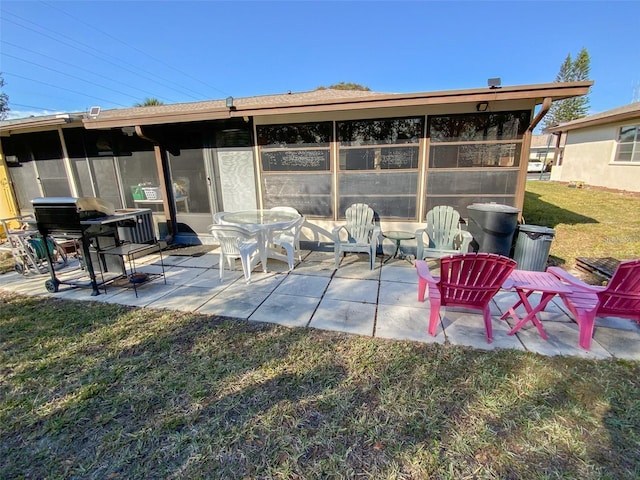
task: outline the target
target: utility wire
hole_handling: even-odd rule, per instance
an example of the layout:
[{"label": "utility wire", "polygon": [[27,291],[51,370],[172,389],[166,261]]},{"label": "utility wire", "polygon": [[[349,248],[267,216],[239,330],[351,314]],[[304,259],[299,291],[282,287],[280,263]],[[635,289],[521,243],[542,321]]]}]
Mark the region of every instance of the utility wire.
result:
[{"label": "utility wire", "polygon": [[16,106],[20,107],[29,108],[37,110],[47,111],[54,112],[61,111],[59,110],[53,109],[39,106],[35,106],[17,103],[10,102],[8,103],[12,106]]},{"label": "utility wire", "polygon": [[76,80],[91,84],[114,92],[137,100],[138,98],[137,96],[131,95],[121,91],[113,89],[104,85],[98,83],[83,79],[59,70],[29,61],[10,54],[4,53],[3,55],[29,64],[34,65],[40,68],[52,71],[57,73],[63,75],[73,78]]},{"label": "utility wire", "polygon": [[17,74],[5,71],[4,70],[4,74],[27,80],[31,81],[45,85],[55,88],[63,90],[68,91],[75,94],[80,95],[98,100],[105,102],[125,108],[130,108],[129,106],[117,103],[117,102],[99,97],[82,93],[74,90],[63,87],[27,77]]},{"label": "utility wire", "polygon": [[[92,47],[76,40],[71,37],[56,32],[56,35],[69,39],[76,43],[84,46],[99,53],[103,58],[89,51],[81,48],[74,44],[63,41],[45,33],[36,30],[13,20],[5,18],[4,20],[48,38],[57,42],[63,44],[80,51],[133,74],[154,82],[158,84],[174,90],[178,90],[172,85],[158,81],[156,78],[140,74],[141,71],[154,75],[153,73],[139,68],[139,66],[131,65],[139,70],[138,71],[127,68],[121,64],[111,61],[106,57],[116,58]],[[195,100],[202,100],[203,95],[190,89],[183,88],[181,92]],[[9,14],[40,28],[45,28],[41,26],[12,13]],[[187,91],[195,93],[198,97],[191,95]],[[125,64],[130,65],[132,64],[120,61]]]},{"label": "utility wire", "polygon": [[67,12],[44,1],[39,2],[66,15],[71,18],[89,27],[93,30],[97,31],[110,38],[122,44],[167,67],[178,73],[179,73],[208,87],[221,93],[227,97],[228,93],[205,82],[198,78],[179,70],[162,60],[157,58],[138,48],[134,45],[129,44],[121,39],[97,28],[95,25],[89,24],[79,18],[74,16]]},{"label": "utility wire", "polygon": [[[46,57],[59,63],[78,69],[85,71],[87,70],[79,66],[56,58],[50,57],[41,53],[4,40],[0,39],[0,43],[37,55]],[[146,90],[141,89],[128,84],[122,84],[131,89],[136,90],[148,96],[159,97],[169,102],[177,103],[176,100],[163,96],[151,94]],[[44,68],[50,68],[42,65],[33,63],[34,65],[41,66]],[[16,57],[12,57],[26,62],[27,60]],[[3,56],[12,56],[6,53],[5,52]],[[99,75],[88,72],[93,75],[98,76]],[[79,77],[73,77],[81,80],[83,80]],[[82,81],[88,81],[93,84],[94,82],[87,80]],[[124,94],[131,97],[133,95]]]}]

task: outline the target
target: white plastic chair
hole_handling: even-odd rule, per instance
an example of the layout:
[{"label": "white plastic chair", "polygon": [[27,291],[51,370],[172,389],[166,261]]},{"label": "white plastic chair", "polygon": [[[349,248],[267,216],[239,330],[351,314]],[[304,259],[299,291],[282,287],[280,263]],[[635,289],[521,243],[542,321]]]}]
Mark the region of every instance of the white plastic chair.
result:
[{"label": "white plastic chair", "polygon": [[[346,220],[346,225],[338,226],[333,229],[335,264],[337,269],[340,261],[340,255],[349,252],[369,253],[369,257],[370,269],[373,269],[376,256],[376,252],[379,239],[381,233],[380,228],[374,222],[374,211],[367,204],[352,204],[345,212]],[[342,231],[346,232],[346,240],[343,233],[341,238]]]},{"label": "white plastic chair", "polygon": [[[470,233],[461,229],[460,224],[460,215],[452,206],[436,206],[427,212],[426,219],[427,223],[425,227],[415,231],[417,243],[417,259],[422,260],[426,258],[441,258],[448,255],[467,253],[473,237]],[[425,243],[424,234],[427,238]]]},{"label": "white plastic chair", "polygon": [[221,211],[222,212],[217,212],[213,214],[213,220],[214,224],[219,224],[223,223],[221,221],[224,216],[227,212]]},{"label": "white plastic chair", "polygon": [[251,272],[259,260],[259,246],[256,238],[256,234],[238,226],[213,224],[209,226],[210,233],[218,242],[220,246],[220,257],[219,261],[220,279],[222,282],[224,278],[224,264],[226,259],[230,270],[235,270],[235,260],[240,257],[242,264],[245,278],[248,284],[251,279]]},{"label": "white plastic chair", "polygon": [[[284,232],[287,232],[284,237],[280,239],[286,243],[290,239],[286,237],[294,236],[294,249],[298,256],[300,262],[301,260],[301,250],[299,241],[300,233],[305,222],[305,219],[302,215],[302,220],[298,225],[298,223],[286,230],[277,232],[272,244],[280,246],[286,249],[285,245],[280,245],[275,239]],[[299,211],[293,207],[283,206],[277,206],[271,208],[272,211],[280,211],[300,215]],[[290,269],[293,269],[291,259],[289,262]],[[287,249],[287,255],[289,255]]]},{"label": "white plastic chair", "polygon": [[302,260],[299,239],[303,223],[305,222],[305,216],[301,216],[292,226],[287,229],[274,231],[271,239],[271,243],[276,246],[282,247],[286,251],[289,269],[289,270],[293,270],[295,261],[295,253],[297,253],[298,259],[300,262]]}]

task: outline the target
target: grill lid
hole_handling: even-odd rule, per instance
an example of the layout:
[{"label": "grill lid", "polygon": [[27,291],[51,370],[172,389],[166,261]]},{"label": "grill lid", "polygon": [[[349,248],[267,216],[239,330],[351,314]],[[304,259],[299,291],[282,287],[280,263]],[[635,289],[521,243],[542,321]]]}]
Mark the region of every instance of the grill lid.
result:
[{"label": "grill lid", "polygon": [[40,207],[49,207],[54,206],[69,207],[75,206],[77,212],[98,212],[108,216],[115,215],[115,209],[112,203],[97,197],[40,197],[32,200],[32,204],[36,210]]}]

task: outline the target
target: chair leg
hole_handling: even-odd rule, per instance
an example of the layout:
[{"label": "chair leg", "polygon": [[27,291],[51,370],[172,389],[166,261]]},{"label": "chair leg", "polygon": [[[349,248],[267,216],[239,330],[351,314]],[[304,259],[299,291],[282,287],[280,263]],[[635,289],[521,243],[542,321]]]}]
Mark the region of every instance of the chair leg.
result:
[{"label": "chair leg", "polygon": [[335,250],[334,248],[335,264],[336,270],[339,266],[340,258],[340,249],[336,248]]},{"label": "chair leg", "polygon": [[225,258],[222,252],[220,253],[219,262],[219,277],[221,282],[223,281],[224,273],[224,266]]},{"label": "chair leg", "polygon": [[441,303],[439,299],[434,299],[430,298],[430,316],[428,333],[432,336],[436,336],[436,332],[440,318],[440,313]]},{"label": "chair leg", "polygon": [[289,244],[285,244],[281,245],[284,249],[287,255],[288,264],[290,272],[294,267],[295,258],[294,260],[294,249],[293,245]]},{"label": "chair leg", "polygon": [[588,351],[589,351],[594,331],[595,315],[595,311],[591,312],[580,312],[579,318],[577,318],[577,322],[579,327],[579,343],[580,347]]},{"label": "chair leg", "polygon": [[423,278],[422,277],[418,277],[419,282],[418,287],[418,301],[420,302],[424,302],[424,298],[426,290],[427,285],[427,281]]},{"label": "chair leg", "polygon": [[241,257],[241,258],[244,276],[246,281],[246,283],[250,283],[251,279],[251,260],[250,255],[245,255]]},{"label": "chair leg", "polygon": [[483,314],[488,343],[492,343],[493,339],[492,332],[492,321],[491,317],[490,308],[488,304],[483,308]]}]

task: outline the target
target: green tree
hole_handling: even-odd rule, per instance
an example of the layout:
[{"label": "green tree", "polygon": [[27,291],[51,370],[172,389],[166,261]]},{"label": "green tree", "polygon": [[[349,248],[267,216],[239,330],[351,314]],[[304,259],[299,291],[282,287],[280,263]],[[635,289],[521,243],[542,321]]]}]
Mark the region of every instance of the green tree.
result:
[{"label": "green tree", "polygon": [[315,89],[318,90],[331,89],[344,90],[370,91],[370,88],[356,83],[348,82],[339,82],[339,83],[327,86],[320,86]]},{"label": "green tree", "polygon": [[0,120],[6,119],[7,113],[10,109],[8,103],[9,105],[9,98],[7,94],[2,90],[5,84],[4,80],[2,76],[2,72],[0,72]]},{"label": "green tree", "polygon": [[144,102],[140,103],[137,103],[133,106],[138,107],[155,106],[164,105],[164,102],[161,101],[156,98],[145,98]]},{"label": "green tree", "polygon": [[[588,96],[581,96],[554,102],[545,118],[544,123],[545,128],[565,122],[581,118],[587,115],[589,107],[589,100]],[[562,82],[585,81],[589,79],[590,71],[590,57],[586,48],[582,48],[574,61],[569,53],[561,66],[555,80],[557,82]]]}]

